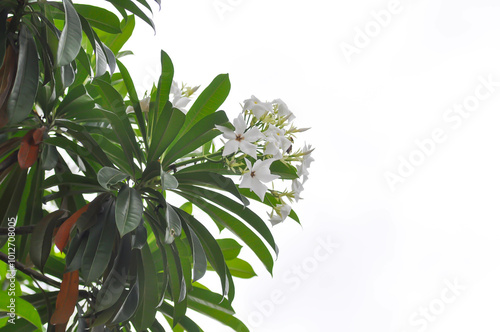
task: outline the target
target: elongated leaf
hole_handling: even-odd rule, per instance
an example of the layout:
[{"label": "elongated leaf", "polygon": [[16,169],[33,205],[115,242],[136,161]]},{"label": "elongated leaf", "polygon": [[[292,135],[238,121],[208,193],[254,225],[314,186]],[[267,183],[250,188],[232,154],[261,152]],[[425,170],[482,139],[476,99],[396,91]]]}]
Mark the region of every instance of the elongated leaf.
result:
[{"label": "elongated leaf", "polygon": [[120,7],[127,10],[131,12],[143,20],[155,30],[155,26],[152,20],[136,5],[131,1],[129,0],[105,0],[111,3],[117,7]]},{"label": "elongated leaf", "polygon": [[[266,193],[264,201],[262,202],[260,198],[253,192],[246,188],[238,188],[241,194],[247,197],[252,199],[269,206],[274,207],[279,203],[277,199],[269,193]],[[289,215],[290,218],[296,221],[300,224],[300,221],[295,211],[293,210],[292,209]]]},{"label": "elongated leaf", "polygon": [[139,192],[134,189],[127,186],[124,186],[120,191],[117,198],[116,205],[116,225],[121,237],[130,232],[134,230],[139,224],[141,220],[142,216],[143,209],[142,200]]},{"label": "elongated leaf", "polygon": [[46,260],[47,260],[51,250],[52,244],[53,233],[58,221],[66,215],[66,211],[58,210],[51,213],[44,217],[40,222],[36,224],[33,233],[31,237],[30,252],[30,258],[33,263],[37,267],[43,272],[44,267]]},{"label": "elongated leaf", "polygon": [[19,36],[19,55],[16,75],[13,87],[7,103],[7,111],[10,124],[17,124],[26,118],[32,110],[38,87],[39,72],[38,57],[35,43],[31,34],[26,26],[22,24]]},{"label": "elongated leaf", "polygon": [[213,219],[228,229],[248,245],[266,267],[268,271],[272,274],[272,270],[274,263],[274,259],[265,245],[259,237],[237,218],[225,211],[209,203],[200,197],[189,195],[185,193],[178,193],[182,196],[191,201],[210,216]]},{"label": "elongated leaf", "polygon": [[163,166],[167,167],[178,158],[183,156],[190,152],[191,152],[205,144],[221,134],[221,132],[215,129],[215,125],[221,125],[228,122],[226,114],[222,111],[210,114],[191,127],[187,133],[178,139],[176,139],[174,144],[169,148],[163,162]]},{"label": "elongated leaf", "polygon": [[121,33],[120,22],[117,16],[113,13],[103,8],[89,5],[79,4],[75,4],[74,6],[77,12],[82,16],[94,27],[106,32],[113,34],[117,34]]},{"label": "elongated leaf", "polygon": [[57,298],[56,305],[56,309],[51,318],[50,321],[51,325],[66,324],[67,323],[74,310],[78,298],[78,294],[79,276],[78,271],[72,271],[64,274],[59,293]]},{"label": "elongated leaf", "polygon": [[88,209],[89,203],[76,212],[61,225],[58,230],[55,236],[55,244],[61,253],[66,246],[68,242],[70,233],[72,228],[77,221],[80,216]]},{"label": "elongated leaf", "polygon": [[122,172],[114,168],[108,167],[104,167],[98,172],[97,179],[100,185],[104,188],[108,190],[112,187],[111,186],[115,185],[126,179],[128,176]]},{"label": "elongated leaf", "polygon": [[157,119],[157,121],[154,125],[154,129],[152,133],[150,147],[148,155],[148,163],[158,159],[170,145],[177,135],[185,120],[185,115],[180,111],[172,107],[171,103],[167,101],[165,106]]},{"label": "elongated leaf", "polygon": [[114,318],[110,322],[111,325],[120,323],[129,320],[134,314],[138,308],[139,302],[140,291],[139,287],[139,283],[136,278],[136,282],[133,285],[128,292],[123,304],[116,314]]},{"label": "elongated leaf", "polygon": [[228,197],[219,193],[204,188],[192,186],[180,186],[180,190],[186,191],[195,197],[202,197],[209,200],[235,214],[241,218],[256,230],[269,244],[274,250],[277,255],[279,251],[277,245],[271,232],[264,221],[255,213],[250,209],[239,203],[234,201]]},{"label": "elongated leaf", "polygon": [[195,232],[203,246],[206,256],[208,260],[219,276],[221,283],[223,294],[224,296],[231,291],[229,281],[227,274],[226,266],[222,252],[216,241],[207,229],[196,219],[182,210],[174,208],[180,217],[184,224],[189,226]]},{"label": "elongated leaf", "polygon": [[216,173],[210,172],[200,172],[196,173],[179,173],[175,175],[180,185],[181,184],[193,184],[207,186],[216,188],[221,189],[228,192],[232,194],[241,201],[245,205],[249,205],[248,200],[241,195],[233,181],[229,178]]},{"label": "elongated leaf", "polygon": [[236,258],[235,259],[227,261],[226,262],[230,272],[233,277],[248,279],[253,277],[257,275],[250,264],[242,259]]},{"label": "elongated leaf", "polygon": [[78,112],[84,112],[92,110],[96,104],[93,100],[88,94],[84,86],[80,85],[71,90],[64,98],[60,105],[58,106],[57,113],[59,116],[64,114],[69,111]]},{"label": "elongated leaf", "polygon": [[228,74],[220,74],[211,83],[200,95],[196,100],[186,115],[186,121],[178,136],[181,137],[191,129],[195,124],[208,115],[214,113],[222,104],[228,96],[231,86]]},{"label": "elongated leaf", "polygon": [[185,278],[183,273],[182,268],[181,262],[175,244],[166,247],[170,288],[174,303],[174,313],[173,318],[174,320],[173,325],[175,326],[185,314],[187,309],[186,286]]},{"label": "elongated leaf", "polygon": [[115,220],[115,211],[114,202],[110,201],[109,203],[103,205],[103,209],[97,216],[97,225],[91,228],[89,232],[89,239],[82,259],[81,272],[87,286],[88,285],[98,280],[102,275],[107,267],[110,260],[114,244],[116,231]]},{"label": "elongated leaf", "polygon": [[113,306],[118,300],[125,289],[125,287],[127,280],[132,252],[131,251],[131,235],[127,234],[122,238],[119,251],[117,257],[114,262],[113,267],[103,284],[96,297],[96,310],[101,311]]},{"label": "elongated leaf", "polygon": [[157,275],[154,263],[149,246],[145,245],[140,251],[135,251],[136,255],[136,260],[138,264],[139,280],[139,306],[133,320],[136,330],[141,331],[145,330],[152,325],[155,319],[156,309],[155,309],[158,303]]},{"label": "elongated leaf", "polygon": [[218,239],[217,241],[223,253],[224,257],[226,261],[234,259],[238,256],[240,252],[242,247],[238,242],[233,239],[226,238],[228,239]]},{"label": "elongated leaf", "polygon": [[120,26],[122,33],[119,34],[109,35],[103,39],[106,45],[112,50],[114,54],[117,54],[128,40],[132,34],[135,27],[135,15],[130,15],[125,19],[121,21]]},{"label": "elongated leaf", "polygon": [[[41,320],[39,315],[35,307],[29,302],[25,300],[20,297],[13,297],[8,294],[8,291],[0,291],[0,312],[10,312],[12,305],[11,299],[15,300],[14,307],[16,316],[19,316],[25,319],[32,324],[31,329],[35,326],[39,331],[43,331]],[[17,320],[14,326],[22,325]]]},{"label": "elongated leaf", "polygon": [[[202,332],[202,329],[194,322],[189,318],[185,316],[178,322],[178,326],[182,327],[184,329],[188,332]],[[164,314],[164,315],[173,319],[174,313],[174,307],[169,304],[165,302],[159,307],[159,311]]]},{"label": "elongated leaf", "polygon": [[165,217],[167,224],[167,228],[166,232],[165,243],[170,244],[174,241],[175,237],[176,237],[180,236],[182,229],[182,227],[180,219],[178,215],[170,204],[166,203],[165,213]]},{"label": "elongated leaf", "polygon": [[202,245],[198,237],[194,231],[187,225],[187,230],[186,235],[189,241],[191,248],[193,260],[193,282],[195,282],[202,278],[205,274],[207,269],[207,259]]},{"label": "elongated leaf", "polygon": [[62,66],[67,65],[73,61],[77,56],[80,50],[82,39],[82,29],[80,19],[78,14],[70,0],[63,0],[62,2],[64,7],[65,15],[65,25],[59,40],[59,44],[57,54],[57,65]]},{"label": "elongated leaf", "polygon": [[174,75],[174,69],[173,64],[170,58],[166,52],[162,51],[161,56],[162,72],[158,82],[157,98],[156,109],[157,112],[163,109],[168,101],[171,87]]}]

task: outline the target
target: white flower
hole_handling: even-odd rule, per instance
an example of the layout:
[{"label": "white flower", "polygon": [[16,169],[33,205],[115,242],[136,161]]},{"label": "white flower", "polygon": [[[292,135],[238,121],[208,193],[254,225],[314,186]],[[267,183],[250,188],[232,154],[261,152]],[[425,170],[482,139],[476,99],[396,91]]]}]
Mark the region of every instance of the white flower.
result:
[{"label": "white flower", "polygon": [[303,183],[305,183],[308,179],[309,174],[308,169],[314,160],[311,155],[312,150],[310,145],[305,144],[302,153],[304,153],[303,160],[301,164],[298,168],[297,175],[300,176],[298,177],[303,176]]},{"label": "white flower", "polygon": [[272,103],[277,105],[277,107],[278,115],[282,117],[287,117],[288,115],[288,120],[290,121],[294,119],[295,117],[286,104],[280,99],[274,99]]},{"label": "white flower", "polygon": [[297,203],[301,198],[300,195],[304,188],[302,184],[298,179],[294,179],[292,182],[292,190],[294,193],[294,197]]},{"label": "white flower", "polygon": [[142,111],[145,113],[149,111],[150,99],[150,97],[148,96],[140,101],[140,106]]},{"label": "white flower", "polygon": [[264,133],[266,136],[267,145],[264,153],[269,154],[278,159],[282,159],[282,155],[280,149],[284,151],[288,150],[292,144],[290,140],[285,137],[285,130],[278,128],[274,125],[270,125],[268,129]]},{"label": "white flower", "polygon": [[[150,96],[146,97],[140,101],[140,105],[142,112],[146,113],[147,112],[149,111],[150,97],[148,97]],[[132,106],[128,106],[126,109],[126,114],[129,114],[134,113],[134,107]]]},{"label": "white flower", "polygon": [[242,188],[247,188],[256,193],[263,202],[265,195],[268,188],[264,183],[270,182],[280,177],[278,175],[274,175],[270,173],[270,168],[271,164],[276,160],[272,159],[263,160],[257,160],[253,166],[249,160],[245,158],[246,163],[248,168],[248,172],[242,175],[242,180],[240,186]]},{"label": "white flower", "polygon": [[258,128],[254,127],[245,132],[246,123],[241,113],[237,118],[235,118],[233,123],[235,128],[235,132],[225,126],[216,125],[216,128],[220,130],[225,138],[229,140],[225,145],[223,152],[223,156],[229,155],[238,151],[238,149],[247,154],[257,160],[257,153],[256,155],[257,146],[251,143],[265,137]]},{"label": "white flower", "polygon": [[187,111],[184,107],[188,105],[191,100],[190,98],[182,96],[182,91],[178,86],[177,82],[173,81],[172,84],[170,92],[173,96],[172,101],[173,108],[174,107],[180,110],[185,113],[187,113]]},{"label": "white flower", "polygon": [[272,225],[273,226],[274,226],[282,222],[287,218],[291,211],[291,206],[286,204],[278,204],[273,210],[277,213],[275,214],[273,213],[270,217],[270,221]]},{"label": "white flower", "polygon": [[272,103],[262,102],[259,99],[252,95],[253,96],[249,99],[245,100],[244,103],[243,109],[251,111],[254,116],[258,119],[265,115],[269,112],[272,112]]}]

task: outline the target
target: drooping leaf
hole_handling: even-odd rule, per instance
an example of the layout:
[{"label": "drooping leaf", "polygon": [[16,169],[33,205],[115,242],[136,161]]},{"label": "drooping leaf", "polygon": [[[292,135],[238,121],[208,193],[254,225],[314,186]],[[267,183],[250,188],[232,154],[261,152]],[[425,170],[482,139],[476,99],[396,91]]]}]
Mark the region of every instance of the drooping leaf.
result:
[{"label": "drooping leaf", "polygon": [[140,251],[134,251],[136,254],[136,261],[138,266],[139,284],[139,306],[134,316],[133,321],[136,330],[141,331],[145,330],[152,325],[155,319],[156,309],[155,309],[158,303],[157,275],[154,263],[149,246],[145,245]]},{"label": "drooping leaf", "polygon": [[[35,307],[28,301],[20,297],[14,297],[10,295],[8,291],[0,291],[0,312],[11,312],[12,303],[10,299],[14,299],[15,312],[16,316],[20,316],[30,323],[31,331],[35,326],[39,331],[43,331],[41,319]],[[21,322],[16,321],[15,324],[11,324],[15,327],[21,325]]]},{"label": "drooping leaf", "polygon": [[111,186],[115,185],[121,182],[126,179],[128,175],[114,168],[108,167],[103,167],[98,173],[97,178],[100,185],[104,188],[108,190],[112,187]]},{"label": "drooping leaf", "polygon": [[66,324],[73,313],[76,304],[78,299],[78,295],[79,275],[77,269],[76,271],[68,272],[64,274],[59,293],[57,299],[56,304],[56,308],[49,322],[53,325]]},{"label": "drooping leaf", "polygon": [[70,233],[72,228],[77,221],[80,216],[88,209],[89,204],[87,204],[72,215],[60,226],[56,234],[54,241],[58,249],[62,252],[66,246],[68,242]]},{"label": "drooping leaf", "polygon": [[60,37],[57,55],[57,65],[62,66],[67,65],[73,61],[77,56],[80,50],[82,39],[82,28],[79,16],[70,0],[63,0],[62,2],[64,7],[65,15],[65,25]]},{"label": "drooping leaf", "polygon": [[134,230],[139,224],[142,218],[143,206],[141,197],[138,191],[125,185],[119,192],[116,203],[116,216],[115,214],[117,228],[119,232],[121,237],[130,232]]},{"label": "drooping leaf", "polygon": [[94,6],[82,4],[75,4],[74,6],[77,12],[82,16],[94,27],[111,34],[117,34],[121,33],[120,22],[117,16],[113,13],[101,7]]},{"label": "drooping leaf", "polygon": [[44,266],[47,260],[51,250],[54,230],[57,225],[57,222],[66,215],[66,211],[58,210],[51,213],[44,217],[41,221],[37,223],[35,227],[31,237],[30,250],[30,258],[33,263],[37,267],[43,272]]},{"label": "drooping leaf", "polygon": [[148,154],[148,163],[158,159],[170,145],[177,135],[185,120],[185,115],[179,110],[172,107],[171,103],[167,101],[164,107],[154,123],[154,125],[150,124],[154,128],[151,136],[150,148]]},{"label": "drooping leaf", "polygon": [[7,106],[8,119],[10,124],[16,124],[22,121],[29,115],[32,110],[38,87],[39,72],[38,57],[35,42],[28,28],[22,24],[19,36],[19,50],[17,70],[13,87],[8,99]]}]

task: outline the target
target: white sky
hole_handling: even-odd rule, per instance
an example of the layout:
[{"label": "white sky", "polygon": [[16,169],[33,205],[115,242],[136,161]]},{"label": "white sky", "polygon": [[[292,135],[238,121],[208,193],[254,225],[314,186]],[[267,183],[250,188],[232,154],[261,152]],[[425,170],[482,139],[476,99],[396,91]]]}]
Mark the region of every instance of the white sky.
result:
[{"label": "white sky", "polygon": [[[499,205],[500,197],[500,133],[499,126],[500,86],[487,96],[479,77],[500,81],[500,3],[496,0],[402,0],[388,24],[348,61],[341,50],[341,42],[353,44],[357,29],[377,28],[371,12],[391,8],[390,1],[370,1],[222,0],[217,2],[233,6],[221,17],[215,9],[213,0],[164,0],[162,11],[155,14],[157,35],[140,23],[132,42],[126,46],[136,54],[124,60],[143,92],[159,75],[159,50],[164,49],[174,61],[177,81],[206,86],[218,73],[229,73],[232,84],[231,94],[223,108],[232,119],[240,110],[239,103],[253,94],[262,99],[282,98],[297,116],[296,125],[314,128],[303,136],[316,148],[310,179],[305,186],[304,200],[294,207],[301,217],[303,228],[289,220],[273,229],[281,252],[272,279],[247,250],[243,253],[254,263],[259,278],[237,281],[237,295],[234,305],[238,316],[255,332],[300,331],[382,332],[445,331],[491,331],[499,329],[500,264],[498,258],[500,251]],[[435,129],[445,137],[404,182],[396,184],[393,192],[383,175],[389,171],[397,174],[399,158],[420,157],[416,142],[431,138]],[[461,122],[446,112],[466,100],[473,103],[477,88],[482,99],[475,112]],[[325,258],[318,243],[329,237],[341,245]],[[198,321],[206,331],[228,331],[207,320]],[[305,267],[304,280],[298,281],[294,265]],[[453,283],[456,279],[463,288],[454,294],[446,280]],[[268,306],[276,289],[283,300]],[[418,310],[431,307],[428,314]]]}]

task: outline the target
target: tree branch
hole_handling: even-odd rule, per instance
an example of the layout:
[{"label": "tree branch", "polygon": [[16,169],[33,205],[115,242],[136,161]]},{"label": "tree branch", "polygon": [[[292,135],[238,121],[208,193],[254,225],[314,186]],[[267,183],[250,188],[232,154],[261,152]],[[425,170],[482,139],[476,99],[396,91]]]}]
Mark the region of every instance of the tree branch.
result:
[{"label": "tree branch", "polygon": [[[22,226],[14,228],[14,232],[16,236],[17,235],[29,234],[33,232],[35,226]],[[0,228],[0,235],[8,235],[9,231],[10,233],[12,230],[12,228],[5,228],[7,227],[3,228]]]},{"label": "tree branch", "polygon": [[[16,260],[14,263],[15,268],[20,271],[33,278],[46,283],[54,287],[59,288],[60,288],[60,283],[34,270],[27,267],[23,264],[19,262]],[[0,252],[0,260],[4,261],[5,263],[10,264],[7,254]]]}]

